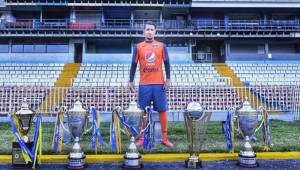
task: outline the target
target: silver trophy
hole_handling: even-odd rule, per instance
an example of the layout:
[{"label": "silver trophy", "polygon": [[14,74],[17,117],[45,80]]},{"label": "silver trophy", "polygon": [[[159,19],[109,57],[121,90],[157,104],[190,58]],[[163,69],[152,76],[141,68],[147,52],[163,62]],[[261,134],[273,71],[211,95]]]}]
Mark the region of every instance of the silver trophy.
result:
[{"label": "silver trophy", "polygon": [[63,125],[63,128],[71,134],[74,139],[74,144],[72,148],[72,150],[69,154],[68,158],[69,162],[68,161],[67,168],[70,169],[82,169],[86,167],[85,155],[80,146],[79,142],[85,127],[89,112],[83,108],[82,109],[82,104],[78,99],[75,103],[73,108],[67,111],[68,129],[66,129]]},{"label": "silver trophy", "polygon": [[261,126],[262,125],[258,126],[258,113],[260,112],[252,108],[250,102],[246,100],[246,101],[243,102],[242,108],[241,108],[237,111],[238,125],[241,132],[241,133],[245,139],[245,142],[241,149],[239,153],[239,158],[238,165],[244,167],[257,167],[258,165],[257,161],[256,160],[256,155],[253,150],[250,144],[250,138]]},{"label": "silver trophy", "polygon": [[199,160],[199,155],[201,148],[204,143],[206,134],[207,126],[211,116],[211,112],[205,112],[201,106],[198,102],[192,102],[188,104],[187,108],[184,112],[184,118],[187,131],[188,148],[190,156],[185,162],[185,166],[188,168],[194,168],[194,169],[202,167],[201,162],[200,158]]},{"label": "silver trophy", "polygon": [[119,115],[126,125],[126,127],[130,133],[131,137],[130,138],[130,143],[126,152],[124,156],[124,162],[122,166],[123,168],[128,169],[138,169],[143,168],[143,164],[141,159],[141,155],[138,151],[137,147],[135,143],[135,139],[139,137],[145,130],[148,126],[149,125],[143,125],[145,118],[144,113],[145,111],[140,109],[135,101],[131,101],[133,102],[130,102],[129,107],[125,110],[123,110],[119,107],[116,108]]},{"label": "silver trophy", "polygon": [[[27,135],[30,130],[32,122],[34,115],[33,111],[29,109],[29,108],[25,98],[23,102],[22,101],[21,109],[15,113],[16,118],[17,116],[18,123],[18,127],[17,125],[18,130],[20,133],[23,141],[27,147],[31,150],[33,146],[34,142],[29,140],[29,138]],[[20,147],[18,142],[13,142],[12,153],[12,167],[15,168],[27,168],[32,167],[32,163],[31,162],[27,164],[26,164],[24,159],[22,155],[22,151]]]}]

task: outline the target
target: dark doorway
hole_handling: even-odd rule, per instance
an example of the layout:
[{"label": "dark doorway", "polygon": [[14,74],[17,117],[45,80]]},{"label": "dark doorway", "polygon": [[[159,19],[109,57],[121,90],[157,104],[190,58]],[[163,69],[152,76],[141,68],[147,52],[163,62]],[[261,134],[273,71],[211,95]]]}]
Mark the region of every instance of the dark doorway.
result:
[{"label": "dark doorway", "polygon": [[74,59],[75,63],[81,63],[82,61],[83,46],[83,44],[81,43],[75,43],[74,46]]},{"label": "dark doorway", "polygon": [[225,62],[225,57],[224,46],[224,42],[220,40],[200,40],[196,41],[194,46],[192,49],[193,58],[194,62],[198,63],[202,63],[221,62]]}]

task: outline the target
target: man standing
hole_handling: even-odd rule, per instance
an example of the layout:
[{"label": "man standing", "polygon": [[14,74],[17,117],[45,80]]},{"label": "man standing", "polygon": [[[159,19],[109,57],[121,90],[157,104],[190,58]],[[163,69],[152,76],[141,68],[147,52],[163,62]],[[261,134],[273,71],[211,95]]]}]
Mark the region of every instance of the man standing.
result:
[{"label": "man standing", "polygon": [[[144,28],[144,32],[145,40],[142,42],[137,44],[133,52],[133,56],[130,70],[129,85],[131,92],[135,92],[134,82],[134,77],[138,62],[140,65],[140,80],[139,85],[138,100],[139,106],[144,110],[146,106],[150,106],[152,101],[154,106],[154,110],[159,112],[159,116],[161,128],[162,140],[162,144],[170,148],[174,145],[168,140],[167,131],[168,126],[167,113],[168,106],[167,101],[166,92],[170,87],[170,67],[169,58],[166,47],[163,43],[159,42],[154,39],[156,32],[156,25],[150,21],[145,24]],[[142,146],[144,141],[144,136],[143,133],[136,143],[138,147]],[[164,80],[162,65],[163,62],[165,67],[166,80]]]}]

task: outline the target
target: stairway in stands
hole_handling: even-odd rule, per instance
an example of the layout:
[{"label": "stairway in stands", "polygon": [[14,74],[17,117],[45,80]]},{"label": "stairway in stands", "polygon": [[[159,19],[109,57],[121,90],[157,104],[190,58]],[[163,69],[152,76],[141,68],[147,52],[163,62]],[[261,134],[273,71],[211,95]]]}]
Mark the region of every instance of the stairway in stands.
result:
[{"label": "stairway in stands", "polygon": [[217,71],[221,77],[230,77],[232,80],[232,86],[235,87],[239,88],[239,86],[241,90],[237,90],[237,94],[242,100],[242,101],[246,100],[247,95],[250,102],[252,107],[257,109],[258,107],[262,105],[259,99],[252,93],[247,89],[241,88],[245,86],[243,84],[240,80],[236,75],[226,63],[214,63],[213,65],[214,67]]},{"label": "stairway in stands", "polygon": [[59,77],[55,83],[54,87],[49,94],[46,99],[42,104],[42,109],[47,111],[50,112],[52,106],[60,106],[63,101],[63,100],[68,89],[73,85],[73,81],[77,75],[80,68],[80,63],[68,63],[67,65],[66,63]]}]

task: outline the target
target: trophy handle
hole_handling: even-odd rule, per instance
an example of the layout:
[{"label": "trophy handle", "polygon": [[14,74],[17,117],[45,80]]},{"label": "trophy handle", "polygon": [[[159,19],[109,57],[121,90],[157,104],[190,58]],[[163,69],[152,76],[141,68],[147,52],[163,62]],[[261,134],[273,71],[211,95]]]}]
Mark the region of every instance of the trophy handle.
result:
[{"label": "trophy handle", "polygon": [[[92,130],[93,126],[93,123],[88,129],[83,132],[84,135],[88,133]],[[89,120],[87,121],[86,122],[86,127],[89,125],[87,125],[89,121],[90,115],[89,115],[87,119]]]},{"label": "trophy handle", "polygon": [[[64,121],[63,123],[62,120],[59,118],[61,117],[58,117],[59,120],[61,125],[64,130],[71,134],[71,133],[68,128],[67,129],[64,125]],[[67,107],[63,106],[62,106],[60,110],[60,112],[65,116],[63,117],[67,116],[65,114],[67,110]]]},{"label": "trophy handle", "polygon": [[36,121],[37,120],[37,116],[36,116],[39,112],[36,110],[31,113],[33,113],[32,118],[32,122]]},{"label": "trophy handle", "polygon": [[[263,113],[265,110],[266,109],[262,106],[259,107],[259,108],[261,115],[262,120],[263,118]],[[263,119],[260,124],[257,129],[256,129],[254,133],[255,133],[261,128],[263,124]]]},{"label": "trophy handle", "polygon": [[61,112],[65,115],[65,111],[66,113],[67,111],[68,110],[66,106],[61,106],[59,110]]},{"label": "trophy handle", "polygon": [[240,133],[239,126],[239,121],[236,120],[238,120],[238,116],[236,112],[236,107],[230,106],[232,107],[228,107],[230,108],[228,109],[231,115],[231,119],[232,119],[234,125],[234,122],[237,122],[237,128],[236,126],[232,126],[233,130],[234,130],[239,133]]},{"label": "trophy handle", "polygon": [[[89,128],[82,133],[85,134],[86,134],[90,132],[91,131],[93,127],[93,122],[92,125],[89,127],[91,128]],[[91,111],[89,117],[88,115],[88,120],[89,120],[89,119],[91,115]],[[89,121],[88,122],[87,120],[87,124],[88,124]],[[87,126],[89,125],[85,125]],[[94,106],[93,105],[93,107],[94,107]],[[91,110],[92,110],[92,109],[91,108]]]},{"label": "trophy handle", "polygon": [[[124,117],[123,112],[121,106],[117,106],[112,110],[112,114],[114,114],[115,113],[120,121],[121,125],[124,126],[122,122],[123,120],[124,122]],[[120,130],[123,134],[127,134],[125,130],[125,129],[120,128]]]},{"label": "trophy handle", "polygon": [[113,110],[112,112],[116,112],[118,118],[121,119],[123,120],[121,121],[125,121],[124,118],[124,114],[122,108],[120,106],[116,106]]},{"label": "trophy handle", "polygon": [[[146,124],[145,128],[142,129],[140,133],[141,135],[149,126],[150,128],[151,122],[152,121],[149,121],[151,114],[150,116],[151,112],[150,114],[151,110],[151,107],[147,106],[145,108],[145,112],[148,114],[146,116],[148,121],[147,126]],[[144,118],[144,115],[143,116]]]},{"label": "trophy handle", "polygon": [[118,113],[122,112],[122,108],[120,106],[116,106],[114,110],[118,112]]},{"label": "trophy handle", "polygon": [[[231,106],[231,108],[230,106],[228,110],[233,113],[235,113],[236,109],[235,107]],[[236,116],[236,115],[235,114],[235,116]]]}]

